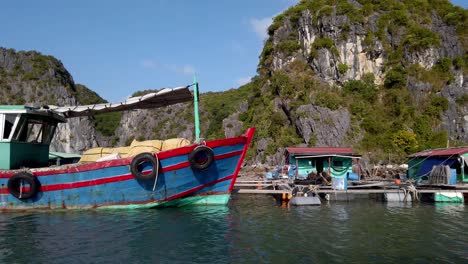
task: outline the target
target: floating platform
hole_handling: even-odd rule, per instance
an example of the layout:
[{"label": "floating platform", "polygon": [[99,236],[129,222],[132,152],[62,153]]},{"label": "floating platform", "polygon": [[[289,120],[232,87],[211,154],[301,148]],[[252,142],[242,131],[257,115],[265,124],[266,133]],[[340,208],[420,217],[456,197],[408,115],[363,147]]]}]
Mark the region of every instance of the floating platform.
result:
[{"label": "floating platform", "polygon": [[[468,196],[468,184],[436,186],[416,186],[404,184],[397,184],[387,181],[382,181],[358,183],[355,185],[348,185],[346,190],[338,190],[334,189],[330,186],[323,186],[303,185],[297,184],[291,181],[281,180],[268,180],[266,181],[237,181],[234,187],[233,193],[246,194],[263,194],[272,195],[282,201],[286,200],[295,205],[304,205],[301,203],[314,203],[321,198],[330,201],[349,201],[359,199],[372,199],[390,202],[407,202],[420,201],[447,202],[462,203],[468,200],[463,198]],[[315,196],[297,197],[295,191],[297,186],[309,188],[307,191]]]},{"label": "floating platform", "polygon": [[289,202],[291,206],[292,205],[300,206],[305,205],[321,205],[321,201],[319,197],[315,196],[303,196],[299,197],[295,196],[297,197],[292,197]]},{"label": "floating platform", "polygon": [[452,192],[440,191],[435,193],[434,192],[434,197],[433,197],[435,202],[446,202],[459,203],[463,203],[464,201],[464,197],[463,193],[456,192]]}]

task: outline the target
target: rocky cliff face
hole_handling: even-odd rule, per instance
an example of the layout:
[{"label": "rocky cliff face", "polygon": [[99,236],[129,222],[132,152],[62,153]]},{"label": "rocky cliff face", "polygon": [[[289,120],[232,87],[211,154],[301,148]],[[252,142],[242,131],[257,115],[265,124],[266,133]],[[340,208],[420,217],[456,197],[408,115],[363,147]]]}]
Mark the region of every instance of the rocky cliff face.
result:
[{"label": "rocky cliff face", "polygon": [[[466,145],[468,141],[468,107],[467,102],[468,90],[466,65],[467,51],[466,29],[467,11],[453,6],[447,1],[440,1],[436,4],[429,1],[420,1],[416,4],[402,1],[303,1],[276,17],[269,29],[269,36],[260,59],[259,74],[264,77],[263,96],[276,89],[271,100],[282,100],[283,106],[275,105],[273,112],[283,116],[282,123],[294,127],[295,135],[302,139],[293,143],[301,145],[318,146],[351,146],[364,151],[376,151],[372,145],[381,140],[386,151],[400,151],[397,141],[398,135],[405,131],[415,135],[416,140],[407,152],[426,147],[443,147],[444,134],[452,143]],[[312,71],[313,80],[327,84],[329,92],[325,96],[319,96],[321,92],[306,92],[310,100],[302,100],[299,93],[284,93],[285,86],[292,85],[295,89],[305,91],[303,84],[297,82],[297,64],[303,64]],[[258,140],[256,155],[266,161],[278,160],[281,152],[268,151],[266,145],[279,141],[278,137],[265,135],[264,139]],[[362,90],[369,86],[375,95],[372,100],[357,101],[349,94],[369,95],[369,91]],[[275,80],[280,73],[289,77],[289,81],[280,83],[281,88],[275,88]],[[332,95],[338,95],[349,102],[338,101],[336,105],[323,102],[336,100]],[[372,112],[369,107],[382,112]],[[384,130],[396,130],[388,133]]]},{"label": "rocky cliff face", "polygon": [[[45,56],[39,53],[33,51],[25,52],[23,51],[17,52],[11,49],[0,48],[0,82],[1,104],[10,105],[16,104],[21,105],[39,106],[48,105],[76,105],[80,103],[77,100],[77,90],[74,82],[71,76],[61,62],[51,56]],[[97,146],[96,136],[96,132],[93,124],[89,118],[76,118],[68,120],[66,124],[59,124],[56,135],[51,145],[51,151],[80,152],[91,147]]]},{"label": "rocky cliff face", "polygon": [[[207,139],[236,136],[244,132],[246,127],[257,127],[257,132],[246,159],[253,163],[277,164],[282,162],[283,148],[289,146],[350,146],[363,154],[371,153],[377,162],[392,153],[404,160],[407,154],[426,148],[445,147],[447,141],[457,145],[468,145],[468,60],[467,49],[468,45],[467,10],[451,5],[449,1],[348,0],[304,0],[275,18],[268,30],[269,36],[260,57],[257,76],[249,83],[239,88],[223,92],[202,94],[201,107],[202,137]],[[0,91],[2,104],[19,104],[32,103],[66,105],[98,103],[90,90],[82,92],[58,60],[32,52],[17,52],[0,48]],[[193,110],[191,104],[181,104],[160,109],[125,112],[116,131],[112,128],[107,138],[95,130],[93,121],[87,118],[71,120],[69,124],[61,126],[53,145],[53,149],[76,152],[93,146],[127,145],[134,139],[182,137],[193,140]]]},{"label": "rocky cliff face", "polygon": [[116,130],[119,140],[117,145],[122,146],[129,145],[133,139],[142,140],[155,139],[184,138],[193,140],[193,133],[194,129],[193,122],[190,121],[192,115],[187,104],[182,103],[153,110],[142,110],[128,111],[123,114],[120,124]]}]

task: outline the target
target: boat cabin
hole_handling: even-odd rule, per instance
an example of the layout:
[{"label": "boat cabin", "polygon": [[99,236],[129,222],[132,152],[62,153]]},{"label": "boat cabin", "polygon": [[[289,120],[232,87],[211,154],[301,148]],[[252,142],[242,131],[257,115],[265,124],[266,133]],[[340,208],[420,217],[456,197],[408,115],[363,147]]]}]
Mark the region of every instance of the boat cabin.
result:
[{"label": "boat cabin", "polygon": [[362,156],[355,154],[351,148],[318,147],[309,148],[301,147],[287,147],[285,153],[285,159],[288,164],[296,166],[296,179],[305,179],[310,178],[309,175],[314,174],[320,174],[324,172],[333,178],[347,178],[353,180],[358,180],[360,174],[358,170],[355,174],[352,170],[353,160],[359,164],[360,157]]},{"label": "boat cabin", "polygon": [[461,182],[468,183],[468,147],[457,147],[455,148],[431,149],[415,153],[409,156],[408,165],[408,177],[411,179],[425,179],[428,177],[435,166],[449,166],[453,180],[451,184],[455,184],[457,182]]},{"label": "boat cabin", "polygon": [[62,123],[66,122],[65,118],[53,111],[26,106],[20,106],[11,105],[7,106],[0,106],[0,169],[19,169],[23,167],[31,168],[48,166],[49,158],[49,147],[58,123]]}]

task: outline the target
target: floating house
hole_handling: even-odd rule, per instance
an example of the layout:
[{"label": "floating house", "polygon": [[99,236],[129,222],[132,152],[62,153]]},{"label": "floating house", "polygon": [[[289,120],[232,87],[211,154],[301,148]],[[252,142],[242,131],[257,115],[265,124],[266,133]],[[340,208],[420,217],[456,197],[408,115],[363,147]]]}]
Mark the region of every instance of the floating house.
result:
[{"label": "floating house", "polygon": [[453,178],[452,184],[455,184],[455,178],[457,182],[468,182],[468,147],[458,147],[454,148],[431,149],[409,155],[408,168],[408,177],[411,179],[423,179],[428,177],[435,166],[449,166]]},{"label": "floating house", "polygon": [[285,159],[287,164],[296,166],[296,179],[307,179],[310,174],[318,174],[325,172],[333,178],[339,178],[355,180],[359,179],[360,172],[358,171],[353,174],[352,167],[354,161],[359,165],[359,161],[361,156],[353,152],[352,148],[322,147],[315,147],[311,148],[301,147],[287,147],[285,153]]}]

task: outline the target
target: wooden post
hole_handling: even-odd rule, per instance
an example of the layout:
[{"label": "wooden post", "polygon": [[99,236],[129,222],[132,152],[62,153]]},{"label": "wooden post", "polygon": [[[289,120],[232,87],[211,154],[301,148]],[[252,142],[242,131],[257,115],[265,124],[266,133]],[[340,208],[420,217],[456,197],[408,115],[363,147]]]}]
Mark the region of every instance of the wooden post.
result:
[{"label": "wooden post", "polygon": [[299,171],[298,164],[298,160],[299,159],[295,158],[296,162],[296,169],[295,178],[297,178],[298,174],[298,169]]},{"label": "wooden post", "polygon": [[357,159],[358,168],[357,173],[358,171],[358,180],[360,181],[361,180],[360,173],[361,175],[360,164],[360,159]]}]

